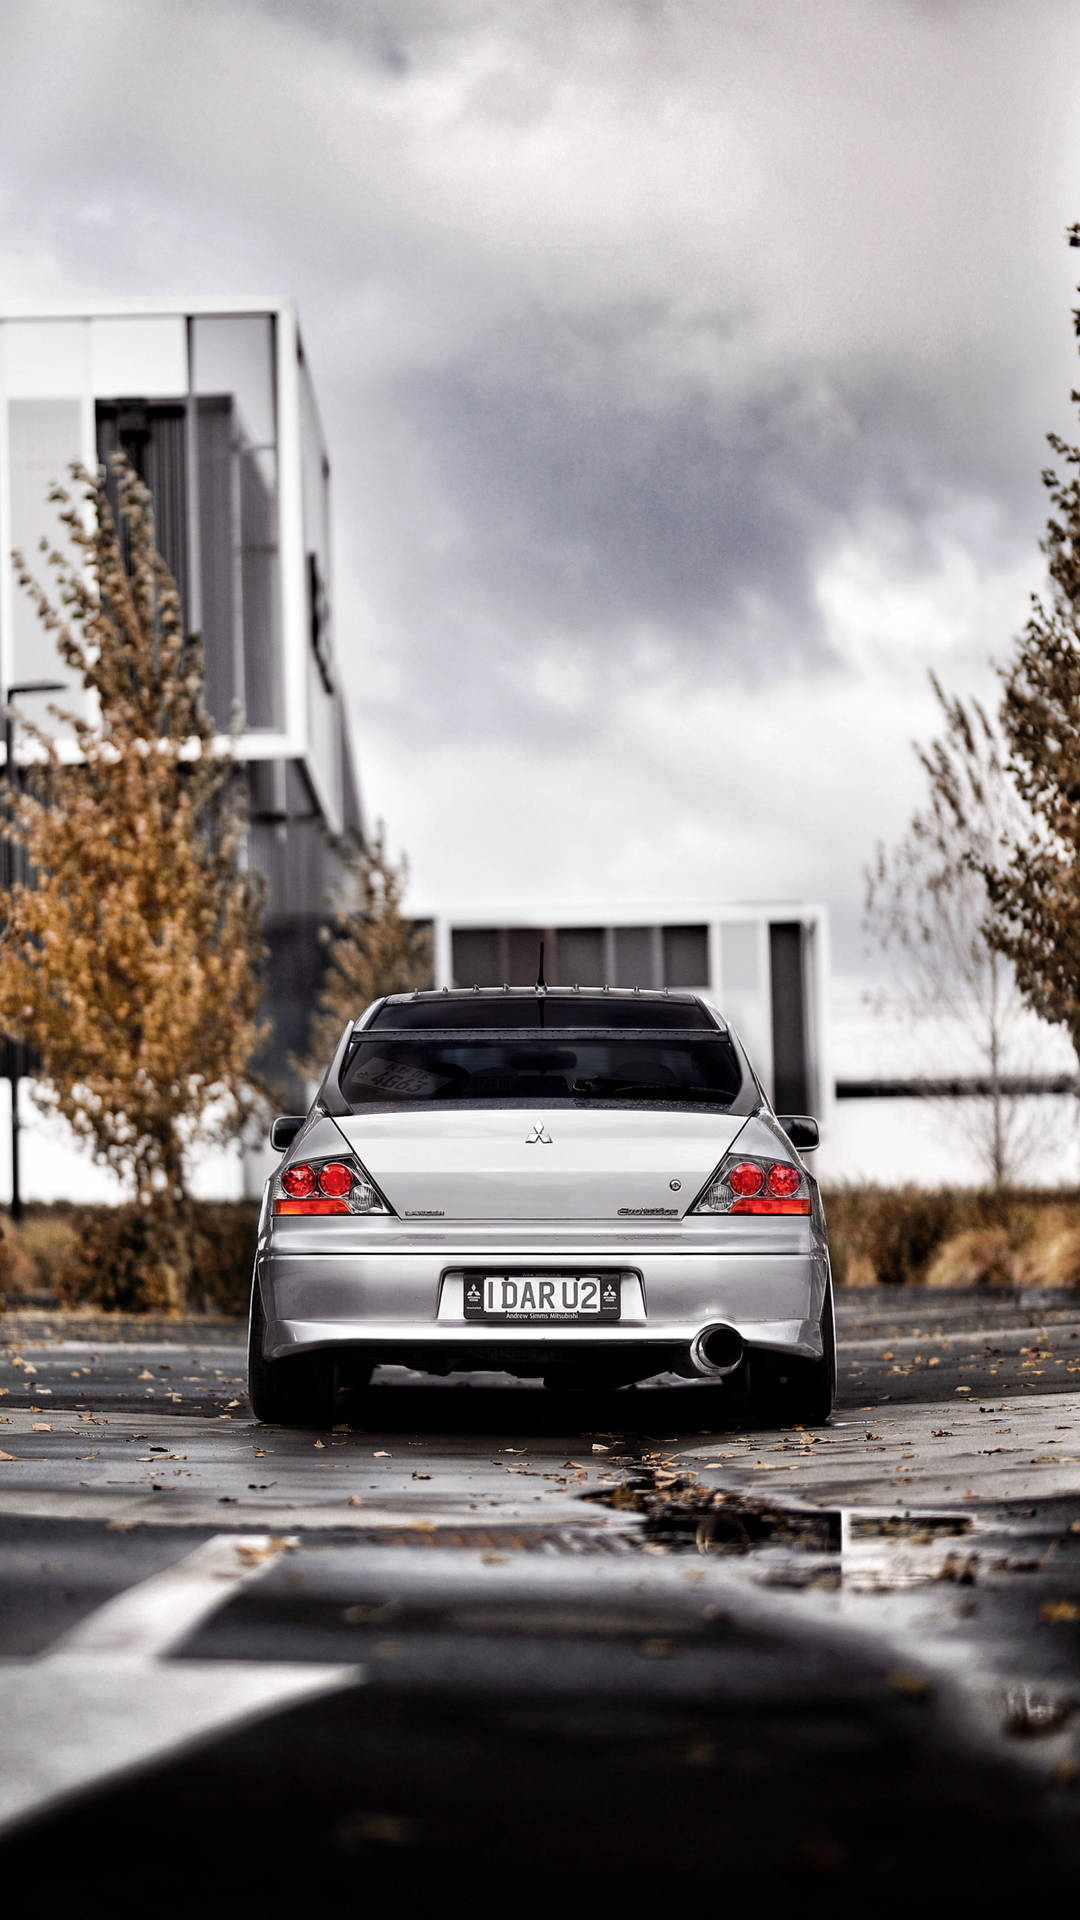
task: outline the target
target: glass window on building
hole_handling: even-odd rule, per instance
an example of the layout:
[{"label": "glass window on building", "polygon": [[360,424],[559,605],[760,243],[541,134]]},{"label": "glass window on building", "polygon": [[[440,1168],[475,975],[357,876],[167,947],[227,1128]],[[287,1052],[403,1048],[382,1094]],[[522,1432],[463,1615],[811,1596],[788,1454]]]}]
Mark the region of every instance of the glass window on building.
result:
[{"label": "glass window on building", "polygon": [[778,1112],[808,1112],[810,1095],[806,996],[806,935],[801,923],[772,923],[769,927],[773,1069],[773,1101]]},{"label": "glass window on building", "polygon": [[155,544],[177,583],[188,624],[194,625],[190,600],[188,501],[188,466],[186,446],[186,402],[151,403],[133,400],[112,402],[102,401],[97,404],[97,451],[107,473],[107,490],[114,519],[122,530],[114,455],[121,454],[147,484],[153,500]]},{"label": "glass window on building", "polygon": [[622,987],[658,988],[663,984],[659,977],[660,966],[659,943],[656,937],[657,928],[628,926],[614,928],[615,965],[615,986]]},{"label": "glass window on building", "polygon": [[452,934],[452,963],[454,984],[461,987],[501,985],[505,977],[500,971],[499,932],[495,929],[453,929]]},{"label": "glass window on building", "polygon": [[559,928],[556,933],[550,978],[562,986],[606,985],[605,936],[603,928]]},{"label": "glass window on building", "polygon": [[208,699],[219,725],[228,725],[233,701],[240,701],[249,729],[273,728],[283,724],[277,450],[273,317],[268,315],[197,316],[192,323],[192,384],[197,396],[197,476],[201,600],[200,620],[207,660]]},{"label": "glass window on building", "polygon": [[507,970],[503,977],[509,985],[523,987],[536,985],[538,977],[541,941],[545,943],[545,956],[551,946],[550,936],[542,929],[516,927],[506,930],[506,960]]},{"label": "glass window on building", "polygon": [[669,988],[704,989],[709,985],[708,932],[705,925],[665,926],[662,930],[662,938],[664,985]]}]

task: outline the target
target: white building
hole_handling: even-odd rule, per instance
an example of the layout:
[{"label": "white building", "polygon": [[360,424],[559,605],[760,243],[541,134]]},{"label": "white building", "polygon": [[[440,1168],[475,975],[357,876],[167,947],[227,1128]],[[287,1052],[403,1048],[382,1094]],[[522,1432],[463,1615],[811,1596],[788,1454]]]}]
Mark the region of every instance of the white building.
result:
[{"label": "white building", "polygon": [[[331,876],[325,835],[360,823],[360,805],[348,716],[335,664],[331,596],[329,461],[295,311],[289,302],[227,298],[42,306],[0,313],[0,553],[19,547],[33,564],[41,535],[56,539],[56,512],[46,495],[76,459],[92,470],[114,450],[122,449],[152,490],[157,543],[179,584],[190,630],[202,632],[209,706],[225,741],[236,707],[242,716],[238,751],[248,773],[251,808],[249,857],[268,882],[269,1011],[276,1066],[302,1043],[321,960],[317,933]],[[53,644],[7,564],[0,566],[0,688],[5,696],[25,682],[65,678]],[[44,697],[30,694],[15,701],[29,717],[43,718]],[[40,1191],[27,1141],[26,1192]],[[77,709],[85,694],[73,688],[62,702]]]},{"label": "white building", "polygon": [[727,1015],[743,1038],[778,1110],[828,1116],[832,1101],[826,1015],[829,968],[827,913],[823,907],[790,901],[720,904],[652,903],[615,909],[602,904],[586,909],[549,905],[423,914],[433,925],[436,986],[530,985],[536,980],[541,940],[544,944],[544,973],[547,984],[690,989],[703,993]]}]

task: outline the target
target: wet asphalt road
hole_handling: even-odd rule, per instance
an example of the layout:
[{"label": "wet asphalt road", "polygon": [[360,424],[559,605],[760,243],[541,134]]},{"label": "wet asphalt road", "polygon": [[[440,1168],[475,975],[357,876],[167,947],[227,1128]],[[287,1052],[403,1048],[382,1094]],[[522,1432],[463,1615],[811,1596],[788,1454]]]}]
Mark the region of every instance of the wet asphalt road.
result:
[{"label": "wet asphalt road", "polygon": [[841,1299],[841,1404],[828,1430],[750,1432],[733,1425],[722,1390],[692,1385],[558,1398],[490,1376],[439,1384],[388,1371],[348,1414],[360,1429],[317,1435],[256,1428],[246,1410],[240,1332],[225,1324],[147,1325],[8,1316],[0,1349],[0,1861],[7,1891],[33,1890],[36,1912],[63,1911],[113,1882],[117,1861],[147,1851],[158,1911],[189,1911],[194,1889],[291,1913],[297,1889],[342,1913],[374,1893],[445,1899],[456,1888],[481,1912],[551,1903],[591,1914],[643,1894],[782,1891],[812,1905],[840,1895],[964,1898],[1075,1887],[1080,1857],[1080,1300],[879,1294]]}]

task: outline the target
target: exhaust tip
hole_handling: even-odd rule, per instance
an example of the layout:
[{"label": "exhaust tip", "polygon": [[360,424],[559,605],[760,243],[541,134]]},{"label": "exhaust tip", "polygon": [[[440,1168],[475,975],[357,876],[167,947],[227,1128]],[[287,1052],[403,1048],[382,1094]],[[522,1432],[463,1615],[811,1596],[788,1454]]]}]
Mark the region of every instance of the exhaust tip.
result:
[{"label": "exhaust tip", "polygon": [[744,1357],[744,1343],[741,1335],[732,1327],[722,1324],[704,1328],[696,1337],[691,1346],[691,1359],[697,1371],[701,1374],[713,1377],[728,1375],[737,1369]]}]

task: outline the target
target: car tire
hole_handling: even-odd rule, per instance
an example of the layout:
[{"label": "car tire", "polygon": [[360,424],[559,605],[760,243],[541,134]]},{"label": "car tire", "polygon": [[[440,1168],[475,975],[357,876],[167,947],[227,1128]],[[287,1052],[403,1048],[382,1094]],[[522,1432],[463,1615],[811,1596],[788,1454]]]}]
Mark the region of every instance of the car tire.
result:
[{"label": "car tire", "polygon": [[826,1292],[822,1318],[823,1357],[814,1362],[796,1356],[788,1360],[770,1356],[771,1363],[766,1370],[759,1359],[751,1363],[750,1402],[755,1424],[819,1426],[828,1422],[835,1405],[837,1372],[834,1313],[831,1280]]},{"label": "car tire", "polygon": [[248,1395],[255,1418],[262,1423],[292,1427],[326,1429],[333,1424],[335,1394],[335,1369],[332,1354],[325,1352],[305,1353],[283,1360],[267,1360],[264,1355],[265,1318],[257,1280],[253,1287],[249,1327],[248,1360]]}]

